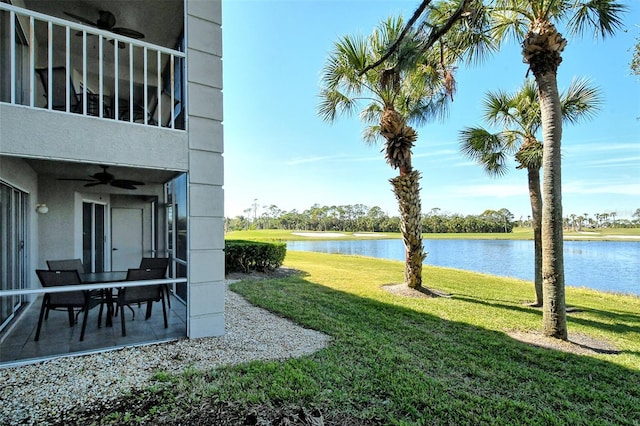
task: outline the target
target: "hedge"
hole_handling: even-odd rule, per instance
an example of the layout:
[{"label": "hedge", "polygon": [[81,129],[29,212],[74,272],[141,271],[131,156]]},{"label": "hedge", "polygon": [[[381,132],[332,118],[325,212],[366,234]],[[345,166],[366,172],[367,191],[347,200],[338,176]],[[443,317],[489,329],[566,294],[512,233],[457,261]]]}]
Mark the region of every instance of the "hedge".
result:
[{"label": "hedge", "polygon": [[225,273],[236,272],[242,272],[247,273],[253,270],[262,272],[275,270],[282,265],[286,254],[286,243],[273,243],[239,240],[225,240]]}]

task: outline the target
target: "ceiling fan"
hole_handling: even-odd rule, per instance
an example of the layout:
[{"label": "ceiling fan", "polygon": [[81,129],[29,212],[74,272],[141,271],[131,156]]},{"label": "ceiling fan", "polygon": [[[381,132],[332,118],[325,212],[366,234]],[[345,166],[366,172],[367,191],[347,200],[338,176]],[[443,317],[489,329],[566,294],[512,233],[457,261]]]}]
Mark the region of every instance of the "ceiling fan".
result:
[{"label": "ceiling fan", "polygon": [[137,189],[136,185],[144,185],[144,183],[138,181],[123,179],[115,179],[115,176],[107,171],[108,166],[100,166],[104,171],[88,176],[93,179],[71,178],[61,178],[57,180],[76,181],[83,181],[90,182],[84,185],[86,187],[91,187],[99,185],[109,185],[124,189],[133,190]]},{"label": "ceiling fan", "polygon": [[[63,12],[68,16],[72,17],[82,23],[96,27],[100,29],[112,32],[121,35],[136,39],[141,39],[145,37],[143,33],[137,31],[132,29],[120,27],[115,27],[116,21],[115,16],[110,11],[99,11],[99,17],[95,22],[87,18],[68,12]],[[82,32],[77,34],[82,34]]]}]

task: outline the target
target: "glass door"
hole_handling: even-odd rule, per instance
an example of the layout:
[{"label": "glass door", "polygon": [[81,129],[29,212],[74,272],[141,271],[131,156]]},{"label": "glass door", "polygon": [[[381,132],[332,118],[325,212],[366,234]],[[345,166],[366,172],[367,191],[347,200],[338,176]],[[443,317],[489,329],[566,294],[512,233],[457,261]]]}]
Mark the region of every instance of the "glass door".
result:
[{"label": "glass door", "polygon": [[105,221],[106,206],[103,204],[85,201],[83,204],[82,234],[83,232],[83,265],[85,272],[101,272],[105,271],[105,246],[106,242],[105,227],[106,219]]},{"label": "glass door", "polygon": [[[25,289],[25,255],[27,200],[27,194],[0,182],[0,288],[4,290]],[[0,298],[0,331],[11,320],[24,301],[24,296],[10,296]]]},{"label": "glass door", "polygon": [[[187,175],[183,174],[166,184],[166,204],[167,246],[172,260],[171,267],[172,278],[187,278],[187,272],[187,184]],[[185,283],[175,285],[175,296],[186,302],[187,300],[187,288]]]}]

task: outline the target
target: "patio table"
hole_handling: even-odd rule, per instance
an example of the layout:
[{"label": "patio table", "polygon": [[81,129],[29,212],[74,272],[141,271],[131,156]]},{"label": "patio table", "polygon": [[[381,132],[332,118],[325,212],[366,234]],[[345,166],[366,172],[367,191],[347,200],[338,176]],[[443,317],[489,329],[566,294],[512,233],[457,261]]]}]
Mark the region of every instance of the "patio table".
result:
[{"label": "patio table", "polygon": [[[101,272],[82,273],[80,275],[81,282],[85,284],[108,283],[126,281],[127,271],[105,271]],[[104,291],[107,301],[107,316],[105,325],[108,327],[112,326],[113,306],[113,296],[111,288],[105,288]],[[101,317],[98,322],[101,323]]]}]

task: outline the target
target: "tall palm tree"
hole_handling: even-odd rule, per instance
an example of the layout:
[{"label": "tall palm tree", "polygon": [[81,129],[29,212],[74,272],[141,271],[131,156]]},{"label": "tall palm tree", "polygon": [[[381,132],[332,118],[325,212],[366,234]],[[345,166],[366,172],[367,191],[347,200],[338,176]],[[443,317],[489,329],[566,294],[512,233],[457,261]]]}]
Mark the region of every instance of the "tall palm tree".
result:
[{"label": "tall palm tree", "polygon": [[370,36],[345,36],[335,43],[322,72],[320,97],[319,114],[325,121],[333,122],[339,114],[351,115],[364,103],[360,113],[361,119],[366,126],[363,135],[365,141],[371,143],[383,137],[385,158],[392,168],[399,170],[399,175],[390,180],[399,205],[401,217],[401,229],[405,246],[405,282],[410,288],[420,289],[422,285],[422,266],[425,256],[422,243],[421,230],[420,173],[412,167],[412,149],[417,139],[417,134],[413,127],[444,115],[453,85],[444,83],[452,81],[451,69],[444,64],[439,54],[431,55],[432,49],[421,49],[418,35],[414,30],[405,36],[395,52],[382,62],[380,67],[367,69],[387,52],[388,48],[399,36],[404,26],[402,18],[390,18],[379,24]]},{"label": "tall palm tree", "polygon": [[611,35],[622,26],[621,17],[626,8],[615,0],[491,0],[494,36],[500,40],[514,35],[522,44],[523,59],[534,76],[538,87],[542,124],[543,146],[543,185],[542,189],[543,205],[542,213],[543,283],[544,304],[543,311],[543,335],[567,340],[563,246],[561,174],[561,156],[562,118],[560,98],[557,86],[557,70],[562,60],[561,54],[568,43],[556,29],[556,24],[565,24],[570,33],[581,35],[588,30],[594,30],[596,37]]},{"label": "tall palm tree", "polygon": [[[502,130],[494,134],[482,127],[467,127],[460,132],[461,149],[464,154],[481,165],[489,175],[500,176],[507,172],[509,154],[514,154],[518,169],[526,169],[528,173],[528,186],[531,205],[534,236],[535,279],[534,284],[536,299],[534,306],[543,307],[542,251],[542,199],[540,187],[540,169],[542,165],[543,146],[536,136],[541,126],[540,104],[535,83],[529,79],[512,95],[503,91],[489,92],[484,100],[484,120],[492,126],[501,126]],[[590,86],[588,80],[574,80],[567,91],[560,96],[563,122],[573,123],[593,115],[601,105],[601,97],[598,89]]]}]

